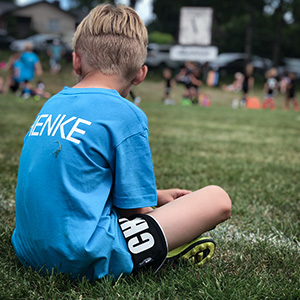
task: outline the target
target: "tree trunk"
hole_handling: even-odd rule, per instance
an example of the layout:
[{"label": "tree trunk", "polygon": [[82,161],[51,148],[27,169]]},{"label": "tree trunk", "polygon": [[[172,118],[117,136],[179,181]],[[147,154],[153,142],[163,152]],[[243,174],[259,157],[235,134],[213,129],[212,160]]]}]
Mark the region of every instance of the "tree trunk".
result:
[{"label": "tree trunk", "polygon": [[254,26],[254,8],[251,4],[248,6],[249,18],[249,22],[248,22],[246,30],[245,45],[246,60],[246,64],[250,62],[251,61],[252,49],[253,28]]},{"label": "tree trunk", "polygon": [[274,45],[273,52],[273,64],[276,68],[277,67],[279,62],[281,49],[281,45],[282,35],[281,30],[282,32],[283,18],[282,11],[280,10],[277,16],[276,29]]},{"label": "tree trunk", "polygon": [[129,4],[130,8],[131,6],[134,10],[136,5],[137,0],[130,0]]}]

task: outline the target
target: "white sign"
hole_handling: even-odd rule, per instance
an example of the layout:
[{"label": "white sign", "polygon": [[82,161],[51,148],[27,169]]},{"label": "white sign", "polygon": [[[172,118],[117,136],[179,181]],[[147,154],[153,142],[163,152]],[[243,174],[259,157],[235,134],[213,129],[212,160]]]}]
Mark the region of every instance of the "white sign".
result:
[{"label": "white sign", "polygon": [[213,14],[213,9],[209,7],[182,7],[180,11],[180,16],[179,39],[179,44],[186,45],[211,45],[212,18]]},{"label": "white sign", "polygon": [[218,48],[214,46],[185,46],[177,45],[170,48],[170,56],[171,60],[184,61],[206,62],[214,60],[217,57],[218,53]]}]

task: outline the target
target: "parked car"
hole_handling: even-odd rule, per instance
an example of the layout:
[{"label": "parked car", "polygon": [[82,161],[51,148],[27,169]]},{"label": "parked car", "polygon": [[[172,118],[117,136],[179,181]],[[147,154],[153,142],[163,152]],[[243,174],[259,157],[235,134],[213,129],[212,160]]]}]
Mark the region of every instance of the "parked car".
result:
[{"label": "parked car", "polygon": [[24,51],[26,44],[31,43],[33,46],[34,51],[41,52],[45,52],[47,49],[52,43],[55,38],[60,38],[59,36],[52,34],[38,34],[31,36],[26,39],[18,40],[13,41],[10,46],[10,49],[15,52],[19,52]]},{"label": "parked car", "polygon": [[9,48],[10,44],[14,41],[14,38],[9,35],[8,34],[5,30],[1,29],[0,30],[0,48],[3,49]]},{"label": "parked car", "polygon": [[295,73],[297,81],[298,80],[300,80],[300,59],[298,58],[284,58],[283,60],[283,64],[278,67],[278,74],[280,77],[287,73]]},{"label": "parked car", "polygon": [[[220,53],[216,59],[209,64],[210,68],[216,71],[219,71],[220,75],[233,74],[237,72],[244,72],[246,61],[247,55],[244,53]],[[250,61],[254,68],[254,72],[258,72],[259,73],[264,74],[266,70],[270,68],[272,64],[271,60],[254,55],[253,54]]]},{"label": "parked car", "polygon": [[161,44],[151,43],[148,45],[146,63],[149,67],[157,68],[162,67],[167,67],[176,69],[177,68],[183,63],[181,62],[175,61],[170,59],[170,51],[171,45]]}]

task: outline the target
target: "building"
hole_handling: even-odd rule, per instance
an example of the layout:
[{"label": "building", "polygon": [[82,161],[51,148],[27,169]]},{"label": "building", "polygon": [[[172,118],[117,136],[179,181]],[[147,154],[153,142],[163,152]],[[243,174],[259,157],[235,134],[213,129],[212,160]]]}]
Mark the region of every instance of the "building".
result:
[{"label": "building", "polygon": [[80,21],[76,15],[60,8],[58,0],[51,3],[44,1],[33,3],[26,6],[18,6],[12,5],[8,6],[7,3],[0,2],[0,28],[7,30],[7,32],[16,38],[25,38],[33,34],[39,33],[42,34],[55,34],[60,36],[66,41],[70,40],[77,26]]}]

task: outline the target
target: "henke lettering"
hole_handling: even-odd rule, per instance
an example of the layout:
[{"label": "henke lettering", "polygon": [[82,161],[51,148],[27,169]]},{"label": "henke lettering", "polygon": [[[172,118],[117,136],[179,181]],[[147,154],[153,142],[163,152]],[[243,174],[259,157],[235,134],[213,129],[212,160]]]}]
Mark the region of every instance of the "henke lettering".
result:
[{"label": "henke lettering", "polygon": [[[66,115],[59,114],[54,120],[53,114],[42,114],[38,115],[29,132],[29,136],[40,136],[44,134],[54,136],[59,131],[61,138],[68,140],[77,144],[81,141],[72,135],[76,133],[83,135],[87,132],[83,129],[86,125],[91,126],[92,122],[74,116],[70,118],[66,119]],[[70,123],[70,124],[74,123],[70,130],[67,133],[65,126]]]}]

